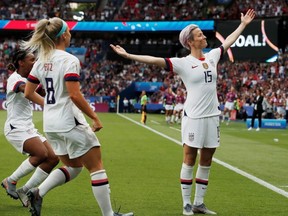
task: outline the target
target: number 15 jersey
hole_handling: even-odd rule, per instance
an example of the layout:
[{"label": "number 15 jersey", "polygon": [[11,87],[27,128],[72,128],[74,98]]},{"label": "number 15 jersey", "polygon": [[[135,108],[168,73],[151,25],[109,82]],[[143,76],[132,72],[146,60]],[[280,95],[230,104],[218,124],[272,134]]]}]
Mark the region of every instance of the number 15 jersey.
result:
[{"label": "number 15 jersey", "polygon": [[187,94],[186,100],[184,106],[184,113],[189,117],[194,119],[207,117],[220,115],[219,104],[217,96],[217,91],[216,87],[217,83],[217,65],[220,58],[223,52],[223,47],[221,46],[220,48],[212,49],[209,53],[204,54],[205,58],[201,59],[197,59],[191,55],[181,58],[174,57],[174,58],[166,58],[167,70],[176,72],[181,78],[186,88]]},{"label": "number 15 jersey", "polygon": [[78,59],[74,56],[64,51],[56,49],[51,56],[46,62],[36,61],[28,78],[29,81],[36,84],[41,83],[46,91],[43,114],[43,123],[44,132],[65,132],[69,131],[73,128],[79,123],[81,124],[88,125],[88,124],[82,113],[76,105],[72,101],[66,88],[65,81],[74,81],[79,82],[80,72],[80,63]]}]

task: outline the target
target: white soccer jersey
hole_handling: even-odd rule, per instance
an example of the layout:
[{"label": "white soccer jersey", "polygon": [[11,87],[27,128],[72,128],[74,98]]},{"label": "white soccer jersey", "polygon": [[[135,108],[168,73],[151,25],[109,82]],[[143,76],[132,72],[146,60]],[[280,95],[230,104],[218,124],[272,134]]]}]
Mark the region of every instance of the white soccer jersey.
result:
[{"label": "white soccer jersey", "polygon": [[23,129],[27,129],[34,128],[34,125],[32,121],[32,106],[29,100],[24,97],[24,93],[20,91],[19,90],[19,86],[26,83],[26,78],[23,77],[16,72],[15,72],[10,75],[10,76],[7,81],[7,95],[6,99],[7,111],[7,117],[4,130],[6,136],[13,128]]},{"label": "white soccer jersey", "polygon": [[213,49],[209,52],[205,54],[205,59],[197,59],[191,55],[181,58],[174,57],[166,59],[167,67],[166,69],[178,73],[182,80],[186,88],[187,92],[187,97],[184,106],[184,114],[191,118],[200,118],[220,115],[219,102],[218,102],[216,86],[217,80],[217,65],[220,58],[223,52],[223,48],[222,47]]},{"label": "white soccer jersey", "polygon": [[46,92],[43,114],[43,125],[44,132],[65,132],[69,131],[73,128],[79,123],[84,125],[88,125],[87,121],[82,113],[71,100],[67,91],[65,83],[67,81],[79,81],[80,73],[80,63],[78,59],[74,56],[64,51],[60,50],[55,50],[50,59],[45,62],[36,61],[28,78],[29,81],[35,83],[41,83]]}]

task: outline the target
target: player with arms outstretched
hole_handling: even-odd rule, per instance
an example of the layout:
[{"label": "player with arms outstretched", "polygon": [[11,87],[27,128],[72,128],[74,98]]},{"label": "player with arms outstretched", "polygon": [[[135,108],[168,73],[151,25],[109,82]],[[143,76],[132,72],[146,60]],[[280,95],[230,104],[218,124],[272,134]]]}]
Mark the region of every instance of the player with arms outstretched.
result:
[{"label": "player with arms outstretched", "polygon": [[[187,90],[187,97],[184,106],[184,115],[182,119],[182,140],[184,157],[180,176],[183,201],[183,215],[193,215],[194,213],[211,214],[217,214],[205,207],[204,198],[207,189],[212,159],[216,149],[220,145],[219,128],[219,116],[221,112],[218,107],[219,105],[216,88],[217,76],[217,65],[221,57],[237,39],[248,24],[255,18],[255,10],[249,9],[245,15],[241,13],[241,22],[237,29],[229,35],[220,47],[213,49],[205,55],[202,50],[207,47],[207,42],[206,37],[197,25],[191,24],[185,27],[180,33],[179,39],[181,43],[186,49],[191,50],[188,56],[181,58],[176,57],[172,58],[163,58],[146,55],[137,55],[128,53],[119,45],[110,45],[113,50],[122,57],[139,62],[156,65],[167,69],[167,71],[172,71],[178,73],[182,80]],[[196,186],[195,196],[193,206],[190,201],[193,178],[193,171],[196,160],[198,149],[200,149],[200,156],[199,163],[195,178]]]}]

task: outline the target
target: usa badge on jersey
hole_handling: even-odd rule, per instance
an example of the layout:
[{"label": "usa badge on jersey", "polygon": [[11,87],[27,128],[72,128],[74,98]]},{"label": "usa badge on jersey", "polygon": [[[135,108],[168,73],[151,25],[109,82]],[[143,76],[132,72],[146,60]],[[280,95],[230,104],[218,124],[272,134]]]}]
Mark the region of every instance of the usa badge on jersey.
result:
[{"label": "usa badge on jersey", "polygon": [[188,134],[189,138],[188,136],[189,141],[193,142],[194,140],[194,133],[190,133]]},{"label": "usa badge on jersey", "polygon": [[204,69],[208,69],[208,67],[209,67],[207,63],[202,63],[202,67],[203,65]]}]

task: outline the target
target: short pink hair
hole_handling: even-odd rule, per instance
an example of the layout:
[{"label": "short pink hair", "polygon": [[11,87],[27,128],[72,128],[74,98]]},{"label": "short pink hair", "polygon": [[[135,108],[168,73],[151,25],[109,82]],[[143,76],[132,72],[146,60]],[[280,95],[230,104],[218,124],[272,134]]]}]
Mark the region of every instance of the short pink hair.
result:
[{"label": "short pink hair", "polygon": [[188,44],[188,41],[191,36],[191,32],[196,28],[200,28],[198,26],[194,24],[191,24],[187,26],[180,32],[179,39],[179,40],[182,46],[187,49],[190,50],[190,48]]}]

